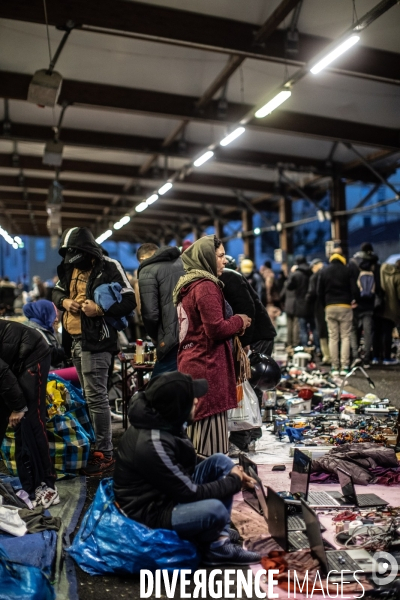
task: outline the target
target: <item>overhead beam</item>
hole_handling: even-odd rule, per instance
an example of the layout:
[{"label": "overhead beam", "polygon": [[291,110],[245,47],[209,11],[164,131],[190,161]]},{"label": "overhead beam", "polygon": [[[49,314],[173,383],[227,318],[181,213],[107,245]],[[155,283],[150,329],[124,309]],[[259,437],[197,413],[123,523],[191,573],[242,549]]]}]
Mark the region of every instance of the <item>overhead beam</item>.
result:
[{"label": "overhead beam", "polygon": [[[286,31],[278,28],[265,40],[260,43],[256,38],[259,26],[230,19],[144,3],[115,0],[110,4],[109,0],[65,0],[61,2],[53,0],[47,2],[47,12],[50,25],[62,26],[71,20],[86,30],[138,38],[160,43],[166,43],[232,55],[234,54],[268,61],[283,62],[297,66],[305,63],[324,49],[332,40],[322,37],[300,33],[299,52],[296,59],[285,56]],[[400,84],[400,54],[366,47],[358,47],[357,51],[341,58],[336,61],[334,71],[348,75],[370,79],[376,79],[396,84]],[[44,24],[43,0],[19,0],[12,2],[3,2],[0,9],[0,17],[16,20]]]},{"label": "overhead beam", "polygon": [[[155,116],[194,120],[207,123],[235,123],[251,110],[252,106],[245,104],[229,103],[226,116],[222,117],[218,110],[218,102],[214,100],[200,113],[195,109],[196,97],[109,85],[71,80],[64,80],[58,103],[66,102],[90,107],[91,106],[138,112]],[[336,141],[343,141],[359,145],[376,146],[389,149],[400,149],[400,141],[398,130],[389,128],[308,114],[277,110],[264,119],[252,119],[247,126],[258,131],[273,131]],[[25,74],[0,71],[0,97],[22,100],[26,99],[31,76]]]},{"label": "overhead beam", "polygon": [[[127,151],[137,153],[152,153],[158,149],[162,143],[161,139],[88,130],[62,128],[62,141],[69,146]],[[230,148],[226,147],[219,150],[215,158],[215,162],[223,162],[252,167],[274,168],[279,163],[292,170],[309,170],[324,174],[330,174],[324,160],[308,157]],[[12,123],[10,131],[1,138],[40,143],[46,143],[52,134],[49,127],[24,123]],[[95,161],[77,161],[64,159],[61,170],[82,171],[78,163],[91,165],[90,170],[96,173],[106,173],[102,170],[104,163]],[[185,154],[179,151],[177,143],[168,148],[168,156],[191,160],[204,146],[189,144]],[[116,174],[129,177],[140,177],[138,167],[111,163],[110,174]],[[207,178],[212,177],[214,182],[208,185],[219,185],[217,176],[212,176],[199,172],[194,172],[186,178],[187,182],[197,182],[207,186]],[[260,190],[263,183],[256,180],[247,180],[244,185],[235,184],[234,187],[250,190]],[[3,159],[0,153],[0,162],[2,166],[13,166],[11,160]],[[34,168],[50,169],[42,164],[40,168],[41,158],[37,157]],[[22,154],[20,160],[22,165],[28,159]],[[222,187],[232,187],[230,182]],[[232,178],[220,178],[228,180]]]}]

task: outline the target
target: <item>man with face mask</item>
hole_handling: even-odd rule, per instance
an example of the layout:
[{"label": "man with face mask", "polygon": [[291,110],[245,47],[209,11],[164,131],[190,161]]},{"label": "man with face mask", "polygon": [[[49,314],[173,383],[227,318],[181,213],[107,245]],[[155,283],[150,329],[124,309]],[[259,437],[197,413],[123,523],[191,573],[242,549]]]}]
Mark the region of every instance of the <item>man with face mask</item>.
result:
[{"label": "man with face mask", "polygon": [[130,426],[119,443],[114,478],[115,497],[118,505],[128,517],[153,529],[168,529],[176,531],[181,538],[189,540],[198,545],[204,564],[211,565],[229,564],[246,565],[260,562],[260,554],[245,551],[238,543],[239,535],[229,527],[233,495],[243,487],[254,487],[255,481],[249,477],[225,455],[217,453],[198,463],[194,446],[186,434],[185,425],[192,423],[198,398],[204,396],[208,390],[208,382],[204,379],[194,379],[189,375],[174,371],[152,378],[145,391],[137,393],[133,398],[129,412]]},{"label": "man with face mask", "polygon": [[[119,262],[105,255],[88,228],[75,227],[64,231],[61,238],[59,253],[64,259],[58,268],[59,279],[53,291],[53,301],[58,308],[63,311],[63,326],[72,337],[72,360],[77,370],[96,435],[95,451],[82,473],[89,475],[99,475],[114,465],[111,429],[111,417],[107,391],[108,373],[113,354],[118,351],[118,332],[105,317],[113,317],[117,319],[129,315],[136,306],[135,295],[123,268]],[[114,304],[105,312],[94,301],[94,292],[99,286],[116,282],[121,286],[121,301]]]}]

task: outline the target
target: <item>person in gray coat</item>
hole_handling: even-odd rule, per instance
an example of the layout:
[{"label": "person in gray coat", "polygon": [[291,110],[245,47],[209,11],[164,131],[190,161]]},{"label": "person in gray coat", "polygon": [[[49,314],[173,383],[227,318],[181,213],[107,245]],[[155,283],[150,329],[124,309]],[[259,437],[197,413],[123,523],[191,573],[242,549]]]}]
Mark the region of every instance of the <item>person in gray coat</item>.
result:
[{"label": "person in gray coat", "polygon": [[158,247],[154,244],[146,243],[139,247],[137,251],[137,257],[140,264],[138,271],[138,280],[143,323],[147,333],[152,339],[156,346],[157,360],[153,373],[153,377],[165,372],[177,371],[177,356],[179,344],[179,332],[177,311],[172,300],[172,293],[180,277],[185,274],[179,248],[167,246]]}]

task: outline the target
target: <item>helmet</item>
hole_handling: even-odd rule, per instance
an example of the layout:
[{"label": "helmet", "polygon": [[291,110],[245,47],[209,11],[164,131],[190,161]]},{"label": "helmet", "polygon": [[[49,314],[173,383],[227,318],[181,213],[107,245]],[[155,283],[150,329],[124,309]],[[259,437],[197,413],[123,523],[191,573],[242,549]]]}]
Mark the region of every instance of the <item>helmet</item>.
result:
[{"label": "helmet", "polygon": [[227,261],[225,268],[233,270],[236,270],[237,268],[237,264],[235,258],[229,255],[225,255],[225,258]]},{"label": "helmet", "polygon": [[251,376],[249,380],[252,386],[256,387],[262,391],[272,390],[276,388],[281,379],[281,369],[275,360],[263,354],[253,352],[250,356]]}]

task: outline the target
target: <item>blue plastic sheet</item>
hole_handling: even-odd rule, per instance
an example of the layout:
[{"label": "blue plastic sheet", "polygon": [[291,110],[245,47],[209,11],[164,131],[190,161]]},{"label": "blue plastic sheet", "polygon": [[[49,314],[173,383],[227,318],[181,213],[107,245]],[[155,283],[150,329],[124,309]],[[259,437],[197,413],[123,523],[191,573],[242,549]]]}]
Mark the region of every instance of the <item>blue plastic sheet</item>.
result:
[{"label": "blue plastic sheet", "polygon": [[10,560],[4,551],[0,546],[0,600],[54,600],[55,593],[47,577],[43,574],[41,570],[35,567],[23,565]]},{"label": "blue plastic sheet", "polygon": [[114,496],[112,479],[104,479],[100,483],[93,502],[83,520],[71,547],[67,550],[81,568],[88,573],[93,575],[109,573],[122,574],[137,573],[142,569],[148,569],[153,571],[157,569],[166,569],[170,571],[174,569],[196,569],[199,559],[196,548],[192,543],[181,539],[174,531],[161,529],[153,530],[126,517],[118,509],[114,503]]}]

